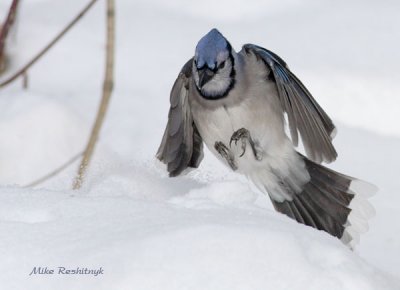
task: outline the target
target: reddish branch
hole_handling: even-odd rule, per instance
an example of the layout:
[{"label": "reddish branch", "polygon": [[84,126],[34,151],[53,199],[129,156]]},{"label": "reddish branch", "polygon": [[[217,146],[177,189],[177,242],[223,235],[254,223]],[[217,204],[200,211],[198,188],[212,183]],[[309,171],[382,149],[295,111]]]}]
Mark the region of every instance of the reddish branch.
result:
[{"label": "reddish branch", "polygon": [[0,24],[0,66],[3,61],[4,61],[5,57],[5,45],[7,37],[8,34],[11,27],[14,22],[16,14],[19,1],[20,0],[13,0],[10,7],[7,17],[5,21],[1,26]]}]

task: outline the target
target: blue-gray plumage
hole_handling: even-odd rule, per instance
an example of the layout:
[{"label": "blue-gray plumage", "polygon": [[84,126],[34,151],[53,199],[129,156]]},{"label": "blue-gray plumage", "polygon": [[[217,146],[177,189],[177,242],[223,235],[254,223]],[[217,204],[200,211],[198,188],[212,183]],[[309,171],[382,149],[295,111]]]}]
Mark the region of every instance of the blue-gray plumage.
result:
[{"label": "blue-gray plumage", "polygon": [[[203,157],[203,142],[212,153],[231,169],[246,176],[263,192],[269,195],[276,210],[302,223],[327,232],[351,246],[358,242],[360,232],[366,231],[367,226],[366,220],[373,214],[373,208],[364,200],[363,196],[368,184],[354,178],[338,173],[320,165],[321,161],[330,162],[336,160],[337,154],[332,142],[336,130],[333,122],[298,78],[291,72],[286,64],[278,55],[264,48],[250,44],[244,45],[240,52],[236,53],[226,39],[217,29],[213,29],[198,42],[194,57],[184,65],[171,91],[171,106],[166,129],[157,156],[162,162],[166,163],[170,176],[177,176],[189,167],[198,167]],[[299,144],[299,134],[302,140],[307,157],[300,154],[293,148]],[[285,134],[285,114],[287,117],[291,138]]]},{"label": "blue-gray plumage", "polygon": [[195,55],[194,59],[197,67],[199,69],[205,66],[213,70],[218,67],[218,65],[226,59],[229,55],[228,43],[221,33],[217,29],[213,29],[201,39],[196,47]]}]

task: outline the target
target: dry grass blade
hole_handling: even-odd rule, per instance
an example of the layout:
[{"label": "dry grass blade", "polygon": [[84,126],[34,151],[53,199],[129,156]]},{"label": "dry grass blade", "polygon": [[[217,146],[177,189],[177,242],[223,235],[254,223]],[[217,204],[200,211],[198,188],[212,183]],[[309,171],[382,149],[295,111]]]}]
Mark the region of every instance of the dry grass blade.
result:
[{"label": "dry grass blade", "polygon": [[110,100],[113,87],[114,61],[114,55],[115,23],[115,7],[114,0],[107,0],[107,34],[106,57],[105,80],[104,78],[102,96],[100,105],[92,131],[87,145],[76,177],[73,184],[73,189],[79,189],[82,184],[96,144]]},{"label": "dry grass blade", "polygon": [[26,188],[36,186],[52,178],[57,175],[64,170],[73,163],[80,158],[83,154],[83,152],[80,152],[74,156],[66,162],[51,172],[40,178],[23,186],[22,187]]},{"label": "dry grass blade", "polygon": [[71,29],[90,9],[98,0],[91,0],[77,16],[58,34],[53,40],[34,57],[23,67],[11,76],[2,82],[0,82],[0,88],[1,88],[11,83],[19,77],[25,74],[29,68],[33,65],[49,50]]}]

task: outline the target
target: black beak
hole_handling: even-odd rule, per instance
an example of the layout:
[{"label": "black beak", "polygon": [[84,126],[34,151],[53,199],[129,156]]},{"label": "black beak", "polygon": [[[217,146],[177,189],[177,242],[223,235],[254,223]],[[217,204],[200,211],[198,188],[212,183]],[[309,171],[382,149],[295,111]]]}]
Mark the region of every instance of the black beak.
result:
[{"label": "black beak", "polygon": [[199,76],[199,86],[202,87],[209,81],[211,80],[215,73],[211,69],[207,68],[203,68],[198,70]]}]

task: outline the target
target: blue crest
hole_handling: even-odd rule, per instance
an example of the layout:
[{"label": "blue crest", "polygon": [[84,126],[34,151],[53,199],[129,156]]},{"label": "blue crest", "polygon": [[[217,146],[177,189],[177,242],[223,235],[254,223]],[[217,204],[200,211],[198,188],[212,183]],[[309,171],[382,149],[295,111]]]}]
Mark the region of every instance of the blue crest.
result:
[{"label": "blue crest", "polygon": [[197,68],[201,68],[205,65],[211,69],[215,69],[217,65],[221,62],[226,60],[230,53],[229,48],[230,46],[228,42],[224,37],[218,30],[214,28],[201,39],[196,46],[195,59],[197,63]]}]

